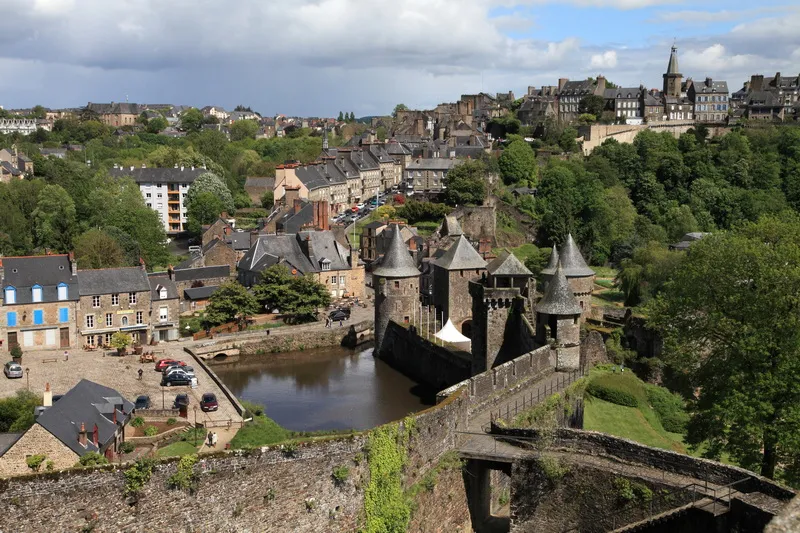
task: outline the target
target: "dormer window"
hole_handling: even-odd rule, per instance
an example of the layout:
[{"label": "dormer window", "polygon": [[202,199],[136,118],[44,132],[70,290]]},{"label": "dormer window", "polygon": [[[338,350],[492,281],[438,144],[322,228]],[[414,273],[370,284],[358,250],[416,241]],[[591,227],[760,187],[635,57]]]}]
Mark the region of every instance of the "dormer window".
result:
[{"label": "dormer window", "polygon": [[43,294],[42,287],[38,285],[34,285],[32,288],[32,301],[35,302],[42,302],[42,301]]},{"label": "dormer window", "polygon": [[68,286],[64,283],[60,283],[58,286],[58,299],[59,301],[63,301],[68,299]]},{"label": "dormer window", "polygon": [[322,258],[320,262],[321,266],[321,270],[325,271],[329,271],[331,266],[331,261],[326,258]]},{"label": "dormer window", "polygon": [[158,295],[161,300],[167,299],[167,291],[166,287],[159,285],[157,288]]},{"label": "dormer window", "polygon": [[5,303],[8,304],[15,304],[16,302],[16,291],[14,287],[6,287],[5,292]]}]

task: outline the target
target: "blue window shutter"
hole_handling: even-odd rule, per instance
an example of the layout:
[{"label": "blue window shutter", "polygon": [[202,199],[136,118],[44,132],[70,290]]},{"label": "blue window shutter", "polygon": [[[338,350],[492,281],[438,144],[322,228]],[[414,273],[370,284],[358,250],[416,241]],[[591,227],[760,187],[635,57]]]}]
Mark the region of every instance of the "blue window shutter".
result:
[{"label": "blue window shutter", "polygon": [[15,327],[17,324],[17,313],[15,312],[7,312],[7,326],[10,327]]},{"label": "blue window shutter", "polygon": [[69,309],[67,308],[59,308],[59,321],[63,323],[69,321]]},{"label": "blue window shutter", "polygon": [[34,310],[33,313],[33,321],[34,325],[40,325],[44,323],[43,316],[43,310]]}]

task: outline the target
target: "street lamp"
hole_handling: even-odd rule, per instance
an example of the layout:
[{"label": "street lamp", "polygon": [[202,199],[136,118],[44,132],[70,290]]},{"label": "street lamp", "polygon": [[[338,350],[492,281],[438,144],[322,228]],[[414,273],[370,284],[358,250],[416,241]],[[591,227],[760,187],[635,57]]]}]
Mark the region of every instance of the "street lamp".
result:
[{"label": "street lamp", "polygon": [[196,432],[197,426],[197,406],[194,406],[194,431],[193,429],[194,435],[194,446],[197,447],[197,430]]},{"label": "street lamp", "polygon": [[30,369],[31,368],[27,367],[25,369],[27,385],[27,389],[30,390],[29,377]]}]

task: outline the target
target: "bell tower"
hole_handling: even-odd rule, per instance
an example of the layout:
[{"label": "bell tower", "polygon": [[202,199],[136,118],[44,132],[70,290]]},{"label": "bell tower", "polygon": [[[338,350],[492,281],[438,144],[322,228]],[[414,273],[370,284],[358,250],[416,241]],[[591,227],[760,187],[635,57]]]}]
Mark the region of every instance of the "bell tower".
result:
[{"label": "bell tower", "polygon": [[672,47],[667,70],[665,74],[663,74],[663,92],[665,96],[680,97],[682,84],[682,75],[678,69],[677,47],[674,44]]}]

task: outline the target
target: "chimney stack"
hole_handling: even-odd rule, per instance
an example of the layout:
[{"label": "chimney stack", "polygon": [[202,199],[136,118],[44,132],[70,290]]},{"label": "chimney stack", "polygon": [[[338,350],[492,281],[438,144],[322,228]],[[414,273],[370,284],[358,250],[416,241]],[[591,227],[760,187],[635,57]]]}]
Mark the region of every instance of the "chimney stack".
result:
[{"label": "chimney stack", "polygon": [[53,394],[52,393],[49,382],[47,384],[46,382],[46,387],[45,391],[43,395],[43,406],[47,407],[51,407],[52,405]]},{"label": "chimney stack", "polygon": [[259,234],[257,230],[254,230],[250,232],[250,245],[251,247],[257,242]]},{"label": "chimney stack", "polygon": [[79,444],[85,448],[87,445],[87,437],[86,432],[85,425],[82,421],[78,437],[79,443]]},{"label": "chimney stack", "polygon": [[562,89],[563,90],[564,85],[570,80],[567,78],[559,78],[558,85],[559,93]]},{"label": "chimney stack", "polygon": [[303,204],[301,199],[297,198],[293,200],[293,213],[296,214],[302,209]]},{"label": "chimney stack", "polygon": [[76,261],[74,256],[74,252],[69,252],[68,256],[68,260],[70,264],[71,271],[71,275],[73,276],[77,276],[77,261]]},{"label": "chimney stack", "polygon": [[94,446],[99,448],[99,430],[97,424],[94,424],[93,430],[92,441],[94,445]]}]

